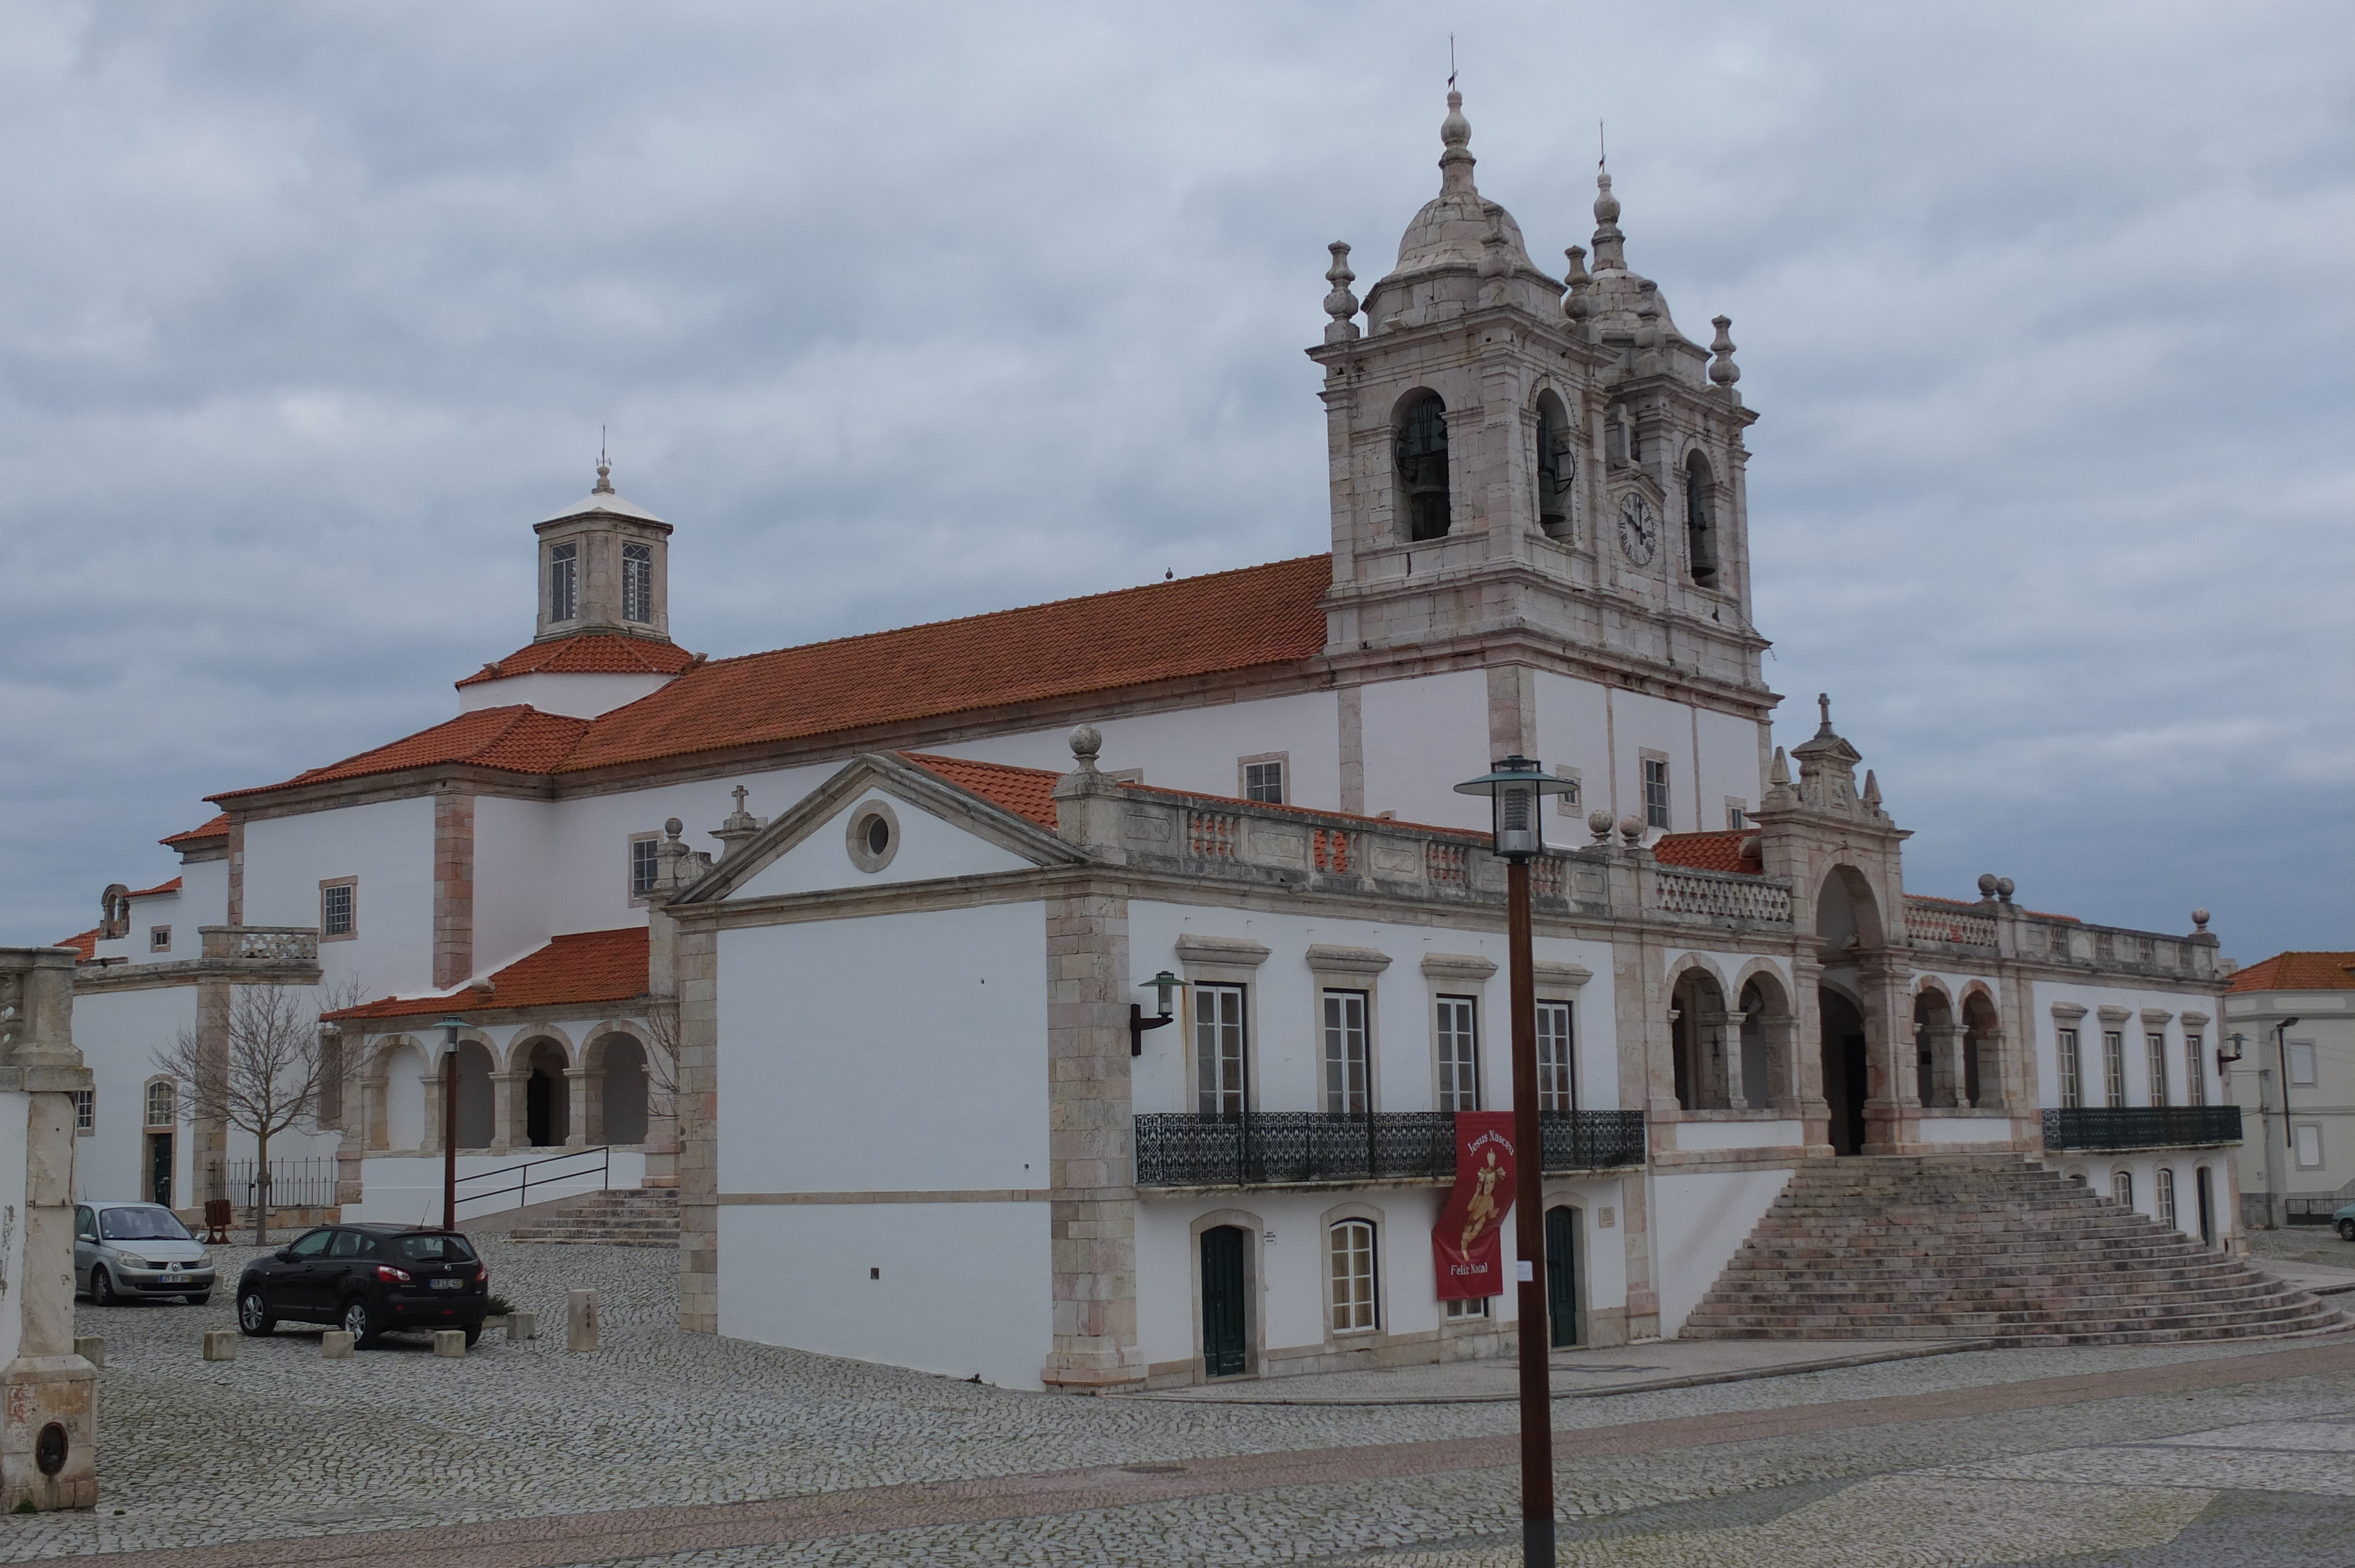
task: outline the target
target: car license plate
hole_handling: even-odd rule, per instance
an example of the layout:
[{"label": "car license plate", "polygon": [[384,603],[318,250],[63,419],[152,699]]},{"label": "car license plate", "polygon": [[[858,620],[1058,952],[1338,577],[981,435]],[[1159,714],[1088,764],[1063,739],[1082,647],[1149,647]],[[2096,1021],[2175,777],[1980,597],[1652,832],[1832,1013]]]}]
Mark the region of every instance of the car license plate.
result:
[{"label": "car license plate", "polygon": [[442,1277],[429,1281],[431,1288],[438,1290],[454,1290],[463,1288],[465,1282],[463,1278]]}]

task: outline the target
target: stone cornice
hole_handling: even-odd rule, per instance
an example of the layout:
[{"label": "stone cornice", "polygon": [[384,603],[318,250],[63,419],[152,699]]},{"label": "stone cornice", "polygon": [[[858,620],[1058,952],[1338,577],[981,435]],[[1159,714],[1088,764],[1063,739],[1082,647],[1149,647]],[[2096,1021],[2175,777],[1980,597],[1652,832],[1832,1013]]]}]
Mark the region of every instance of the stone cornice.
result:
[{"label": "stone cornice", "polygon": [[77,996],[202,984],[215,980],[245,985],[260,984],[313,986],[322,983],[322,969],[315,960],[276,959],[198,959],[157,964],[80,965],[75,969],[74,987]]}]

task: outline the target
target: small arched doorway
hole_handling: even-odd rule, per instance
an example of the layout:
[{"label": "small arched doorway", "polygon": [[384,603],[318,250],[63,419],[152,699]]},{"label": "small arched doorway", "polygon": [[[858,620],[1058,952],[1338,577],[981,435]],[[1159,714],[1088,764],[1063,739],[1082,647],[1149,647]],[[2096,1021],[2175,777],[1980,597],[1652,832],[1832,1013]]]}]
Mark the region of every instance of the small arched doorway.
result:
[{"label": "small arched doorway", "polygon": [[565,1073],[567,1063],[562,1048],[551,1041],[542,1040],[533,1043],[527,1059],[526,1098],[526,1132],[527,1143],[535,1147],[562,1146],[569,1134],[570,1108]]},{"label": "small arched doorway", "polygon": [[1246,1233],[1233,1225],[1219,1225],[1203,1231],[1200,1240],[1202,1338],[1205,1376],[1213,1378],[1240,1375],[1248,1371],[1247,1298],[1245,1292]]},{"label": "small arched doorway", "polygon": [[1856,1003],[1843,994],[1828,989],[1818,990],[1822,1033],[1821,1052],[1824,1097],[1829,1108],[1830,1139],[1836,1153],[1851,1156],[1862,1152],[1866,1136],[1865,1103],[1869,1093],[1866,1035],[1863,1017]]},{"label": "small arched doorway", "polygon": [[1550,1349],[1574,1348],[1581,1340],[1577,1298],[1579,1224],[1577,1210],[1566,1204],[1558,1204],[1546,1211],[1544,1236]]},{"label": "small arched doorway", "polygon": [[645,1052],[640,1043],[629,1035],[613,1034],[602,1038],[601,1054],[602,1102],[603,1121],[602,1141],[608,1144],[637,1144],[645,1141],[649,1120]]}]

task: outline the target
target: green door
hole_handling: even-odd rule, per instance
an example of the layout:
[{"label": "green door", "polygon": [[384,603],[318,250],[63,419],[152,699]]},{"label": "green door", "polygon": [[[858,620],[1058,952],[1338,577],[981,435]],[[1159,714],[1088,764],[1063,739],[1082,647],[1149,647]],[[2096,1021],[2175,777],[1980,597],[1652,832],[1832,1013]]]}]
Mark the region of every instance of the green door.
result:
[{"label": "green door", "polygon": [[1550,1348],[1569,1348],[1579,1343],[1576,1300],[1576,1213],[1566,1205],[1550,1208],[1545,1215],[1545,1239],[1547,1293]]},{"label": "green door", "polygon": [[1247,1369],[1244,1282],[1244,1232],[1234,1226],[1220,1226],[1206,1231],[1201,1237],[1202,1329],[1206,1375],[1215,1377],[1242,1374]]},{"label": "green door", "polygon": [[172,1133],[163,1132],[149,1134],[150,1178],[151,1202],[167,1208],[173,1206],[172,1182],[174,1160]]}]

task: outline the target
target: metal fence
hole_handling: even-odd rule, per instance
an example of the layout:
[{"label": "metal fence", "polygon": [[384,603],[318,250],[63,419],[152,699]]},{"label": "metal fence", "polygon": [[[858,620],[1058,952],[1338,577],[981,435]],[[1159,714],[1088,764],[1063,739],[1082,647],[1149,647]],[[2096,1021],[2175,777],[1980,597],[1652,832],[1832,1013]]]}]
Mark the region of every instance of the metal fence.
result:
[{"label": "metal fence", "polygon": [[2286,1224],[2291,1226],[2331,1226],[2335,1222],[2336,1211],[2349,1205],[2346,1199],[2337,1195],[2317,1198],[2286,1198]]},{"label": "metal fence", "polygon": [[[269,1202],[272,1208],[324,1208],[336,1202],[337,1162],[333,1157],[306,1157],[271,1160]],[[256,1198],[255,1161],[250,1160],[221,1160],[208,1161],[207,1196],[211,1199],[229,1198],[240,1207],[251,1209]]]},{"label": "metal fence", "polygon": [[2084,1107],[2047,1109],[2042,1113],[2044,1146],[2049,1150],[2108,1150],[2240,1143],[2243,1138],[2241,1107],[2228,1105],[2201,1107]]},{"label": "metal fence", "polygon": [[[1455,1115],[1445,1112],[1400,1112],[1363,1115],[1304,1112],[1254,1112],[1237,1117],[1185,1113],[1147,1113],[1135,1117],[1136,1184],[1150,1187],[1334,1183],[1382,1179],[1449,1179],[1455,1174]],[[1544,1170],[1565,1171],[1639,1165],[1645,1158],[1644,1120],[1640,1111],[1606,1110],[1546,1114],[1542,1118]]]}]

